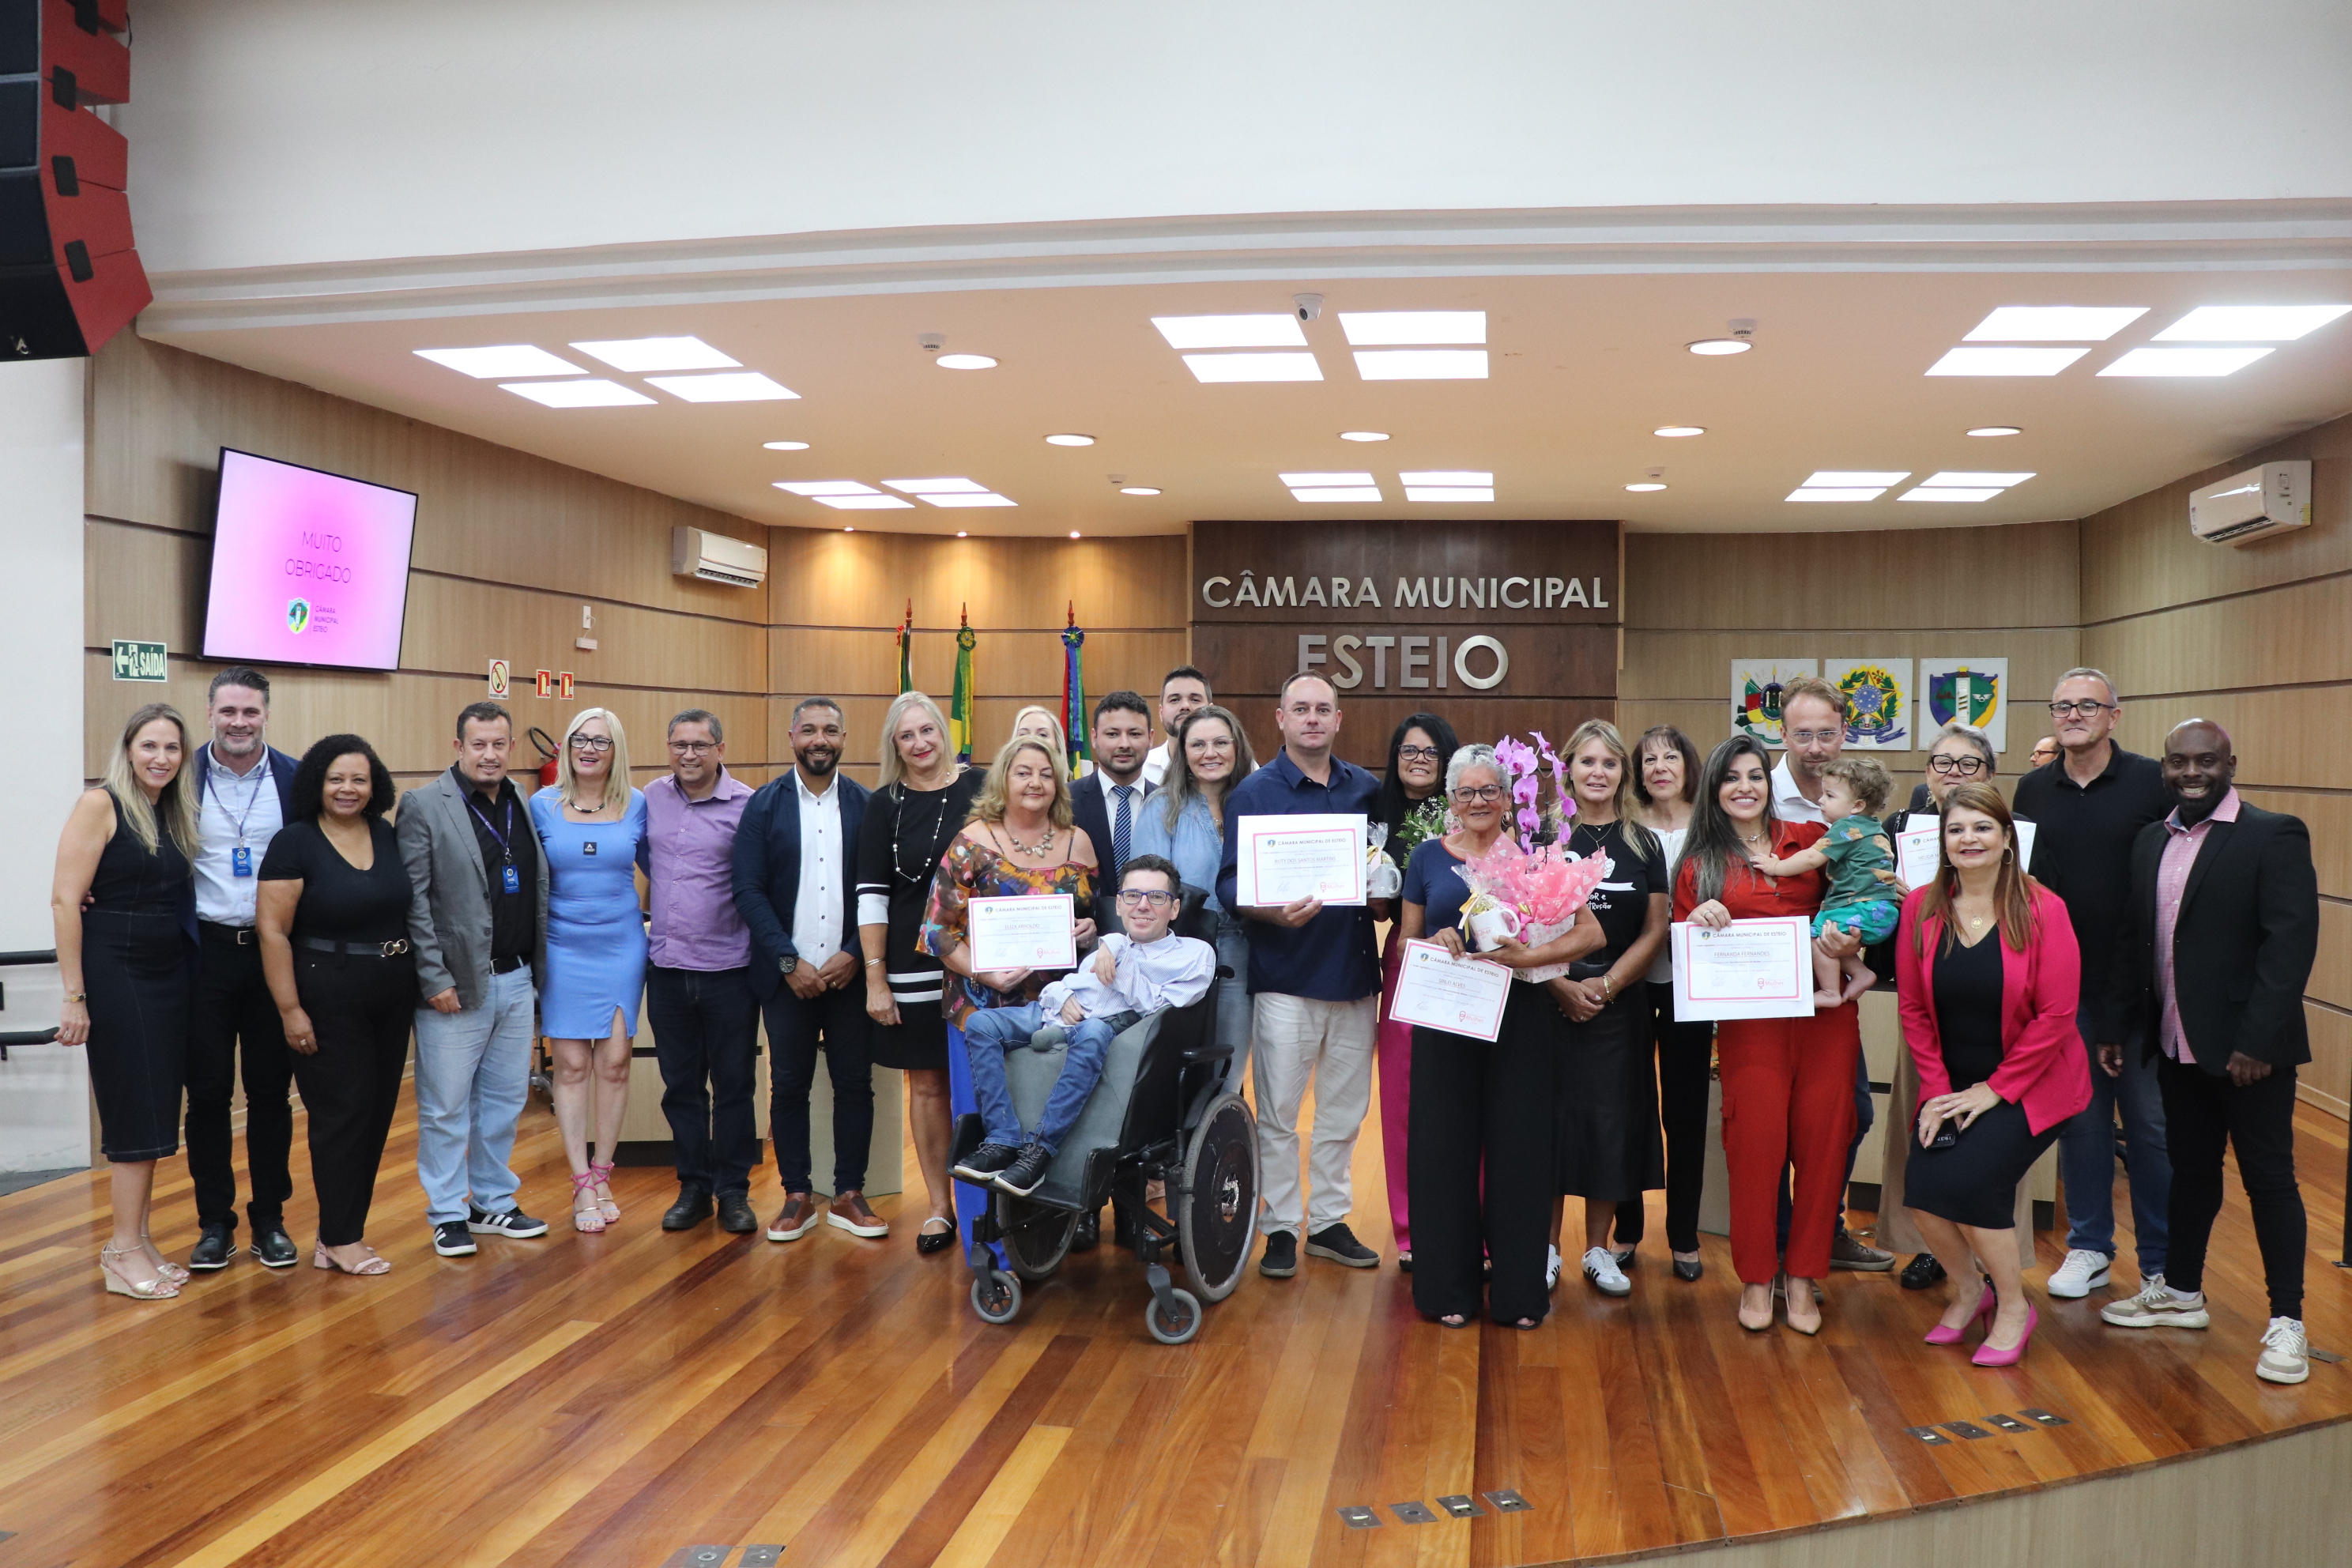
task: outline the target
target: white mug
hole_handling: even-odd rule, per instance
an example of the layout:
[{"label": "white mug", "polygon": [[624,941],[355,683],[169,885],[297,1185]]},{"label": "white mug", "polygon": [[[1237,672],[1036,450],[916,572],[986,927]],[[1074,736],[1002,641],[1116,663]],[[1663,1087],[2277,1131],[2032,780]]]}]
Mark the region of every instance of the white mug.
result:
[{"label": "white mug", "polygon": [[1522,925],[1517,910],[1503,906],[1497,906],[1478,912],[1468,917],[1465,924],[1477,951],[1491,951],[1499,946],[1503,936],[1517,937]]}]

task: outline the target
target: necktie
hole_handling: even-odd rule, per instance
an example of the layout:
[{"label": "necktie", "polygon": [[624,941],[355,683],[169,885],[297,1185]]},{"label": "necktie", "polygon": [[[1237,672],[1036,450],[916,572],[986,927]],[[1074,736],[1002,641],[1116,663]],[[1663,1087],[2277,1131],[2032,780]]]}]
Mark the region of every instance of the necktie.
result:
[{"label": "necktie", "polygon": [[1113,828],[1112,860],[1111,869],[1115,887],[1118,874],[1129,858],[1131,841],[1131,815],[1130,799],[1134,792],[1133,786],[1114,786],[1114,794],[1118,797]]}]

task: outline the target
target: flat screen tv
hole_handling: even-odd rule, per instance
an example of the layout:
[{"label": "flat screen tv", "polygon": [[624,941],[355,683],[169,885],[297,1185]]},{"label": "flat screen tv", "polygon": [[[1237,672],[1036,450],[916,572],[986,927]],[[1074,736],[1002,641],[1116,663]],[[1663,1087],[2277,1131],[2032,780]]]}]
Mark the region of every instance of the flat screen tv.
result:
[{"label": "flat screen tv", "polygon": [[400,663],[407,583],[417,499],[415,494],[224,447],[203,647],[205,659],[392,670]]}]

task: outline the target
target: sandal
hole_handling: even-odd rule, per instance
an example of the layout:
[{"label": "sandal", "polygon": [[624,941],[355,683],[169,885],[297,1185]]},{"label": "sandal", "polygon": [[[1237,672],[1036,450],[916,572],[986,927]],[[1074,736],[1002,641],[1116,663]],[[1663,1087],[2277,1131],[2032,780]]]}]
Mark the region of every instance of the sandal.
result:
[{"label": "sandal", "polygon": [[596,1185],[604,1190],[598,1194],[597,1201],[603,1218],[608,1225],[616,1222],[621,1216],[621,1208],[609,1192],[609,1183],[615,1165],[611,1162],[598,1162],[591,1160],[590,1172],[596,1176]]},{"label": "sandal", "polygon": [[164,1258],[155,1247],[147,1232],[142,1230],[141,1238],[142,1246],[151,1263],[162,1277],[176,1286],[184,1285],[192,1279],[192,1274],[187,1268]]},{"label": "sandal", "polygon": [[135,1281],[121,1271],[120,1264],[131,1253],[105,1246],[101,1250],[101,1270],[107,1291],[145,1300],[173,1300],[179,1293],[179,1286],[167,1277],[160,1275],[153,1280]]},{"label": "sandal", "polygon": [[379,1276],[389,1272],[392,1266],[388,1259],[372,1252],[356,1267],[347,1266],[335,1259],[323,1245],[320,1244],[314,1249],[313,1265],[314,1268],[334,1270],[355,1276]]},{"label": "sandal", "polygon": [[[574,1192],[574,1206],[572,1218],[577,1231],[589,1234],[602,1233],[606,1227],[607,1223],[601,1203],[595,1198],[594,1190],[600,1179],[593,1164],[590,1171],[572,1176]],[[584,1196],[588,1201],[586,1208],[580,1206],[580,1199]]]}]

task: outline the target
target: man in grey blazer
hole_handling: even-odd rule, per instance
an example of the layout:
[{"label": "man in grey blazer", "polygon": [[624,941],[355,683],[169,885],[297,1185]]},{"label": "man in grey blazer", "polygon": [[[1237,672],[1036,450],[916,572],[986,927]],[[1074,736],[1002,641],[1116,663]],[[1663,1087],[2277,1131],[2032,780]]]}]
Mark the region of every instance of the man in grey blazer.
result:
[{"label": "man in grey blazer", "polygon": [[403,796],[396,837],[412,884],[425,890],[430,921],[410,918],[422,1003],[415,1018],[418,1166],[437,1254],[458,1257],[475,1252],[474,1234],[542,1237],[549,1227],[517,1206],[519,1181],[509,1165],[520,1115],[526,1100],[536,998],[533,976],[542,968],[549,881],[528,811],[506,770],[512,743],[512,716],[496,702],[468,704],[458,715],[454,767]]}]

